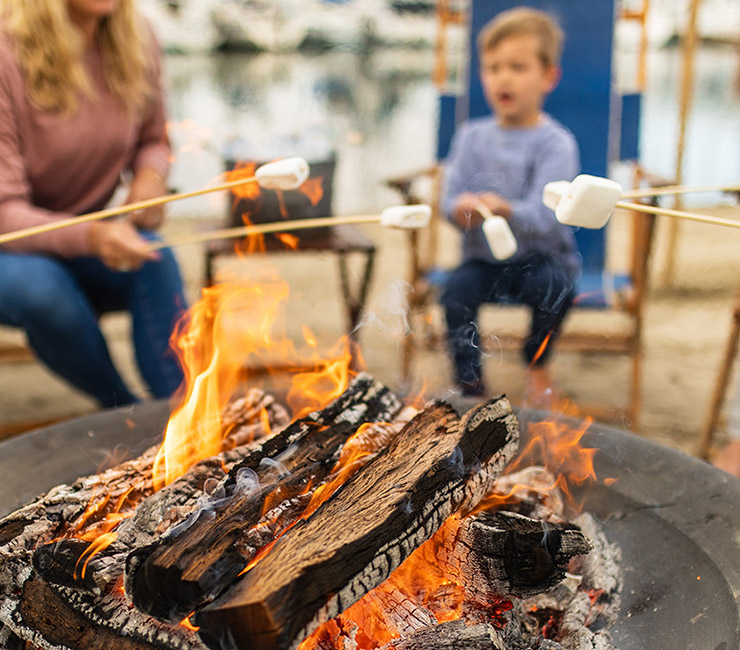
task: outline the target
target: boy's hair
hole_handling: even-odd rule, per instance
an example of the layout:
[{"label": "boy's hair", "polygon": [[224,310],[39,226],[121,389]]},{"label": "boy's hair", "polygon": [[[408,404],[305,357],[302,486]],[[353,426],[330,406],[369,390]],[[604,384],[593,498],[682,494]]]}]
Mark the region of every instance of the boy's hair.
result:
[{"label": "boy's hair", "polygon": [[559,65],[564,37],[563,33],[555,18],[546,12],[526,7],[519,7],[502,12],[487,23],[480,31],[477,40],[479,53],[481,57],[487,52],[496,47],[507,38],[519,36],[533,36],[537,38],[539,46],[539,56],[545,68]]}]

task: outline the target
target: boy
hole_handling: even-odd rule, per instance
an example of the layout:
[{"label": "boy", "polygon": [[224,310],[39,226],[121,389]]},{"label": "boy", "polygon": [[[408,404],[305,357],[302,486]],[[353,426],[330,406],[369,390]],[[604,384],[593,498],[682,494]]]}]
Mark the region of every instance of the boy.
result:
[{"label": "boy", "polygon": [[[581,266],[571,230],[557,222],[553,213],[541,203],[544,184],[556,180],[570,180],[579,172],[579,156],[576,141],[568,130],[542,111],[544,102],[559,80],[562,31],[548,14],[533,9],[519,8],[500,13],[479,33],[480,77],[486,99],[494,116],[475,119],[461,126],[454,138],[447,164],[443,209],[449,220],[463,231],[462,265],[452,273],[442,298],[448,329],[448,342],[455,366],[456,380],[465,396],[483,396],[487,392],[481,378],[481,360],[476,322],[480,304],[505,300],[527,304],[532,310],[531,330],[522,351],[529,373],[529,392],[534,404],[545,406],[552,393],[550,374],[545,365],[562,322],[573,300],[575,279]],[[476,207],[480,201],[494,213],[506,218],[518,243],[518,253],[504,262],[494,259],[481,229],[483,219]]]}]

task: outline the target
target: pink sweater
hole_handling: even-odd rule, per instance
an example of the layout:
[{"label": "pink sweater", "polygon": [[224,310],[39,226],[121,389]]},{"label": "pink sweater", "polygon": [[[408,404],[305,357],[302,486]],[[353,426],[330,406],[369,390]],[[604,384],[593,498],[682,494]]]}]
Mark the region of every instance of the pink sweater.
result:
[{"label": "pink sweater", "polygon": [[[27,98],[23,74],[7,36],[0,33],[0,232],[12,231],[100,209],[109,201],[124,171],[152,167],[165,176],[168,170],[170,150],[166,135],[163,99],[160,79],[159,56],[155,43],[157,91],[156,98],[141,119],[134,119],[107,89],[103,74],[102,59],[97,49],[87,53],[85,59],[96,97],[82,97],[74,114],[68,116],[35,109]],[[18,252],[41,252],[66,257],[90,255],[87,233],[90,224],[81,224],[5,244],[6,249]]]}]

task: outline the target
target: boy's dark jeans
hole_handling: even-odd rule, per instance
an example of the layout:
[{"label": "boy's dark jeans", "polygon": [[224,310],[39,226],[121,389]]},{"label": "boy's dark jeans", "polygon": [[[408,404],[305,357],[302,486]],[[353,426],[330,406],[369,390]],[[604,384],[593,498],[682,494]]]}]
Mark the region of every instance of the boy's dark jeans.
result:
[{"label": "boy's dark jeans", "polygon": [[[492,263],[480,260],[473,260],[463,264],[453,272],[448,280],[441,302],[445,309],[448,332],[448,344],[455,368],[456,381],[463,387],[480,386],[482,373],[477,318],[480,306],[485,303],[508,302],[528,305],[532,310],[531,332],[525,342],[522,353],[527,364],[541,365],[546,361],[552,349],[552,344],[575,297],[575,283],[563,267],[546,255],[535,253],[514,262]],[[550,338],[543,352],[537,357],[539,349],[549,334]]]}]

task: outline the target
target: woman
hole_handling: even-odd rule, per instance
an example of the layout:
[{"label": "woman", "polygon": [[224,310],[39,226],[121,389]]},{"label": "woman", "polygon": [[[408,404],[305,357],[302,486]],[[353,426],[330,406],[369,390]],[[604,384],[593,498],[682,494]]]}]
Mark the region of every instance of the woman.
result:
[{"label": "woman", "polygon": [[[164,194],[170,151],[166,136],[157,47],[152,34],[136,12],[134,0],[3,0],[0,16],[0,232],[12,231],[100,209],[110,200],[122,177],[130,177],[129,203]],[[132,313],[134,342],[139,368],[154,397],[171,396],[183,377],[169,346],[169,334],[185,306],[178,268],[170,251],[150,252],[147,244],[164,218],[160,207],[129,214],[126,219],[91,222],[23,239],[0,246],[0,323],[23,328],[36,355],[53,371],[106,407],[128,404],[137,401],[114,367],[97,321],[101,312],[126,308]]]}]

